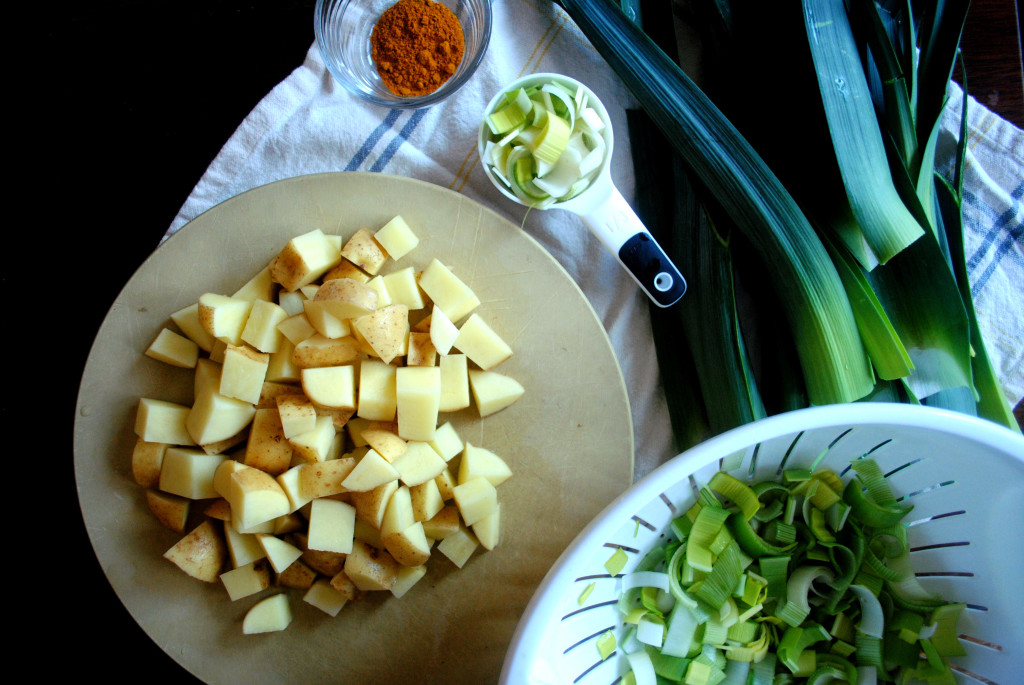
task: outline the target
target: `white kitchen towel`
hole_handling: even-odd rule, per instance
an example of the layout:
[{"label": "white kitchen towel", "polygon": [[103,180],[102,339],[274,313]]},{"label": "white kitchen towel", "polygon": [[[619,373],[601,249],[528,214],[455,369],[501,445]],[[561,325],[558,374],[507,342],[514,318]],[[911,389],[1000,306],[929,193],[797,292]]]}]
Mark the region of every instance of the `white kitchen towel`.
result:
[{"label": "white kitchen towel", "polygon": [[[614,131],[613,182],[628,200],[635,194],[625,110],[636,105],[629,92],[570,19],[555,3],[535,0],[493,0],[495,28],[480,69],[455,96],[432,108],[417,110],[390,109],[364,104],[332,80],[314,44],[300,67],[274,88],[239,126],[202,177],[168,230],[168,236],[204,211],[244,191],[284,178],[320,172],[369,171],[412,177],[456,190],[496,211],[535,237],[565,268],[587,296],[604,325],[618,357],[630,397],[635,431],[635,476],[639,478],[675,454],[650,327],[647,299],[577,217],[561,210],[527,212],[494,189],[480,168],[475,149],[478,127],[486,104],[504,85],[527,73],[556,72],[576,78],[591,87],[609,110]],[[972,102],[972,136],[976,136],[969,172],[968,251],[982,325],[1008,399],[1015,404],[1024,394],[1020,341],[1024,336],[1024,307],[1020,295],[1024,281],[1021,229],[1021,157],[1022,133]]]}]

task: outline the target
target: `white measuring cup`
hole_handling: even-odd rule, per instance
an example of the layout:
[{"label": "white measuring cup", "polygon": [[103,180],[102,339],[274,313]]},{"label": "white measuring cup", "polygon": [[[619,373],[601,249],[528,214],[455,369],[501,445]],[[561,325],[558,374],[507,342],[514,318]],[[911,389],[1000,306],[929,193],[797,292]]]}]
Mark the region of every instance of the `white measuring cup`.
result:
[{"label": "white measuring cup", "polygon": [[[613,183],[611,176],[611,163],[613,147],[613,131],[607,111],[597,96],[587,87],[575,79],[555,73],[537,73],[518,79],[499,91],[487,106],[485,117],[495,110],[508,92],[552,82],[559,82],[573,89],[583,89],[587,96],[589,105],[600,117],[604,125],[601,134],[605,141],[605,154],[599,170],[591,185],[579,194],[564,202],[557,202],[537,209],[564,209],[580,216],[593,235],[597,237],[654,303],[661,307],[667,307],[677,302],[684,294],[687,286],[684,278]],[[478,149],[486,175],[500,192],[517,203],[527,205],[493,174],[485,156],[486,145],[491,135],[487,123],[483,121],[479,132]]]}]

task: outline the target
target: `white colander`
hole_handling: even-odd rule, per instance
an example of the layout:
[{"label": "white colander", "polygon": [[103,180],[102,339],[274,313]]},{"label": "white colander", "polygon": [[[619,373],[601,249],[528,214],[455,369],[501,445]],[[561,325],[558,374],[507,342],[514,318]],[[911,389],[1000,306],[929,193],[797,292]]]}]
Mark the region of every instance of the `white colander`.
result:
[{"label": "white colander", "polygon": [[[967,603],[958,625],[967,655],[951,660],[959,681],[1007,684],[1024,682],[1024,628],[1020,592],[1024,575],[1024,437],[993,423],[965,415],[917,406],[879,403],[860,403],[812,408],[775,416],[732,430],[688,450],[647,475],[615,500],[579,534],[544,578],[514,632],[500,681],[512,685],[613,685],[630,667],[621,649],[603,661],[594,642],[611,628],[620,640],[624,632],[616,603],[621,582],[610,576],[604,564],[618,547],[630,557],[623,574],[632,570],[648,550],[664,542],[669,522],[695,502],[693,482],[706,483],[721,466],[739,477],[755,480],[778,477],[782,468],[809,467],[825,452],[820,464],[846,477],[850,460],[868,454],[880,465],[896,496],[915,505],[906,519],[914,569],[925,587],[948,599]],[[593,589],[581,605],[580,598],[593,582]]]}]

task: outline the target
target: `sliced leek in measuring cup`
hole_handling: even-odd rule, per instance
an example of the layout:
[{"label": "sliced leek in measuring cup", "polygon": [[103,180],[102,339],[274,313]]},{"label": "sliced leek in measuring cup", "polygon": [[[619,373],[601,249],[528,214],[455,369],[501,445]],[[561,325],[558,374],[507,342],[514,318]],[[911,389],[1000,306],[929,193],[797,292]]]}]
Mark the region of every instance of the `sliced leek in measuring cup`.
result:
[{"label": "sliced leek in measuring cup", "polygon": [[519,79],[498,93],[489,104],[479,132],[478,150],[487,176],[504,195],[521,204],[539,209],[563,209],[577,214],[655,303],[663,308],[679,301],[686,289],[686,281],[612,182],[610,169],[613,144],[612,126],[605,107],[589,88],[569,77],[551,73],[538,73]]}]

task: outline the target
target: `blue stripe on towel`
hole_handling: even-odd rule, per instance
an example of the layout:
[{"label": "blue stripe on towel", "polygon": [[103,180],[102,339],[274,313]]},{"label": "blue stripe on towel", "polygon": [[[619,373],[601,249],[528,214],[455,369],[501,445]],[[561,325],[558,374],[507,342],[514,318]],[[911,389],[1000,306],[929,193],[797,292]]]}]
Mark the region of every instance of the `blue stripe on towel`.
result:
[{"label": "blue stripe on towel", "polygon": [[363,144],[351,159],[344,169],[346,171],[354,171],[359,167],[369,154],[372,149],[379,141],[386,131],[392,128],[402,111],[397,109],[392,109],[388,113],[382,123],[375,128]]},{"label": "blue stripe on towel", "polygon": [[[996,216],[992,216],[991,208],[981,204],[975,195],[966,191],[964,193],[964,201],[976,209],[982,214],[991,216],[992,222],[981,238],[981,247],[967,259],[968,272],[972,274],[972,291],[979,292],[983,288],[1003,257],[1019,260],[1018,252],[1013,249],[1014,244],[1022,240],[1024,236],[1024,223],[1017,219],[1021,213],[1020,201],[1024,194],[1024,182],[1011,193],[1012,203],[1005,211]],[[992,258],[988,265],[979,273],[975,275],[975,270],[988,252],[992,252]]]},{"label": "blue stripe on towel", "polygon": [[408,138],[419,122],[427,112],[427,108],[415,110],[408,122],[402,128],[399,133],[389,144],[382,155],[374,162],[370,169],[371,172],[377,172],[381,171],[385,168],[399,148]]}]

